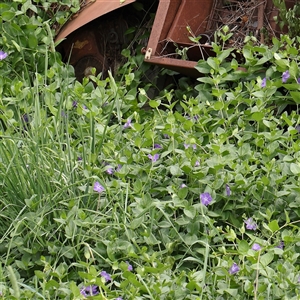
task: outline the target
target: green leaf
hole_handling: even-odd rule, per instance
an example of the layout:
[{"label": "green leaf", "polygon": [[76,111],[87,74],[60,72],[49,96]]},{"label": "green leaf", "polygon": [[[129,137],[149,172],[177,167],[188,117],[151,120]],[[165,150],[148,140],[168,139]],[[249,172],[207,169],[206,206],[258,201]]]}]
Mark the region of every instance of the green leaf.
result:
[{"label": "green leaf", "polygon": [[251,119],[256,121],[258,122],[262,120],[264,118],[265,114],[262,112],[255,112],[251,115]]},{"label": "green leaf", "polygon": [[37,47],[38,43],[38,41],[34,34],[30,34],[28,38],[28,44],[30,48],[35,49]]},{"label": "green leaf", "polygon": [[299,73],[299,69],[298,65],[295,60],[292,60],[290,66],[289,70],[291,77],[297,78]]},{"label": "green leaf", "polygon": [[290,91],[290,94],[295,102],[295,103],[300,104],[300,93],[299,91],[295,92],[296,91]]},{"label": "green leaf", "polygon": [[206,61],[200,61],[195,67],[200,73],[204,74],[208,74],[210,73],[210,69],[211,69],[207,63]]},{"label": "green leaf", "polygon": [[184,214],[191,219],[195,219],[194,218],[196,214],[196,209],[192,206],[191,206],[187,208],[184,208]]},{"label": "green leaf", "polygon": [[299,175],[300,173],[300,168],[299,164],[293,163],[290,164],[290,169],[293,174],[295,175]]},{"label": "green leaf", "polygon": [[15,16],[15,12],[10,11],[6,11],[2,13],[1,16],[4,21],[11,21]]},{"label": "green leaf", "polygon": [[244,254],[246,254],[248,252],[249,248],[250,248],[248,243],[244,240],[240,240],[242,241],[238,241],[238,249],[239,253]]},{"label": "green leaf", "polygon": [[268,225],[269,228],[273,233],[279,230],[280,226],[279,228],[278,221],[276,220],[271,221]]},{"label": "green leaf", "polygon": [[160,106],[161,102],[161,100],[159,99],[155,100],[150,100],[149,103],[150,107],[155,108]]},{"label": "green leaf", "polygon": [[176,165],[172,165],[170,168],[170,173],[174,176],[181,176],[183,173],[181,169],[178,165],[177,163]]},{"label": "green leaf", "polygon": [[260,262],[264,268],[265,267],[267,266],[273,261],[274,255],[274,253],[273,252],[269,252],[265,254],[260,257]]}]

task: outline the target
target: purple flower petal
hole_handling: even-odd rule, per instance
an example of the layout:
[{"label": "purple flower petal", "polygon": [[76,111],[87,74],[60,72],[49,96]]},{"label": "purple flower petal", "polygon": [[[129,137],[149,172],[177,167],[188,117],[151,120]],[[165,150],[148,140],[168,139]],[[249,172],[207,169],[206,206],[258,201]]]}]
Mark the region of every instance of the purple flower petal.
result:
[{"label": "purple flower petal", "polygon": [[211,203],[212,199],[211,195],[209,194],[211,193],[206,192],[201,194],[200,195],[200,199],[202,204],[206,206],[207,206]]},{"label": "purple flower petal", "polygon": [[187,185],[183,183],[180,185],[180,189],[181,188],[187,187]]},{"label": "purple flower petal", "polygon": [[126,263],[128,266],[127,270],[129,271],[133,271],[133,266],[130,264],[129,263],[127,260]]},{"label": "purple flower petal", "polygon": [[261,246],[259,244],[255,243],[254,243],[251,249],[255,251],[257,251],[261,250]]},{"label": "purple flower petal", "polygon": [[283,250],[284,248],[284,243],[285,242],[281,241],[278,246],[275,247]]},{"label": "purple flower petal", "polygon": [[290,76],[290,74],[288,70],[284,72],[283,71],[282,78],[282,82],[285,83],[286,83]]},{"label": "purple flower petal", "polygon": [[267,78],[265,76],[262,80],[261,85],[262,88],[266,87]]},{"label": "purple flower petal", "polygon": [[96,285],[90,285],[92,286],[83,287],[80,289],[80,293],[85,297],[94,296],[99,294],[100,293],[99,291],[99,287]]},{"label": "purple flower petal", "polygon": [[131,118],[127,119],[126,123],[124,124],[123,128],[126,129],[130,127],[131,127],[131,119],[129,119]]},{"label": "purple flower petal", "polygon": [[196,167],[200,166],[200,162],[198,161],[195,162],[195,167]]},{"label": "purple flower petal", "polygon": [[229,196],[231,195],[231,191],[229,186],[227,183],[225,187],[226,191],[226,195]]},{"label": "purple flower petal", "polygon": [[190,145],[185,143],[183,144],[185,149],[187,149],[191,146]]},{"label": "purple flower petal", "polygon": [[161,149],[163,147],[159,144],[154,144],[154,149]]},{"label": "purple flower petal", "polygon": [[248,218],[246,221],[245,219],[246,229],[250,230],[254,230],[254,232],[257,228],[257,225],[252,218]]},{"label": "purple flower petal", "polygon": [[95,182],[93,190],[99,193],[101,193],[105,191],[105,189],[99,182]]},{"label": "purple flower petal", "polygon": [[110,167],[110,169],[109,167],[106,171],[107,174],[112,175],[114,174],[114,169]]},{"label": "purple flower petal", "polygon": [[150,154],[148,154],[148,158],[153,162],[156,162],[159,158],[159,154],[154,154],[153,156]]},{"label": "purple flower petal", "polygon": [[229,271],[229,275],[230,273],[232,275],[237,273],[238,271],[239,273],[240,268],[236,263],[232,263],[234,264],[230,267]]},{"label": "purple flower petal", "polygon": [[112,279],[110,275],[105,271],[103,271],[99,274],[105,279],[106,282],[111,281],[112,281]]},{"label": "purple flower petal", "polygon": [[2,51],[0,51],[0,60],[4,60],[8,55],[6,52]]}]

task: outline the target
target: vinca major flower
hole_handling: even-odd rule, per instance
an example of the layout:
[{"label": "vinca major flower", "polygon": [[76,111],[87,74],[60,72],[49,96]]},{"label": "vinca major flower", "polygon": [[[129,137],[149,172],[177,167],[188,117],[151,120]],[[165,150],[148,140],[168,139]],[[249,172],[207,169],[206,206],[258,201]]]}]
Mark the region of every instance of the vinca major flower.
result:
[{"label": "vinca major flower", "polygon": [[131,119],[127,119],[126,123],[124,124],[123,128],[126,129],[130,127],[131,127]]},{"label": "vinca major flower", "polygon": [[105,189],[99,182],[95,182],[93,190],[99,193],[101,193],[105,191]]},{"label": "vinca major flower", "polygon": [[237,273],[238,271],[239,273],[240,268],[236,263],[232,263],[234,264],[230,267],[229,271],[229,275],[230,273],[232,275]]},{"label": "vinca major flower", "polygon": [[257,225],[252,218],[248,218],[246,221],[245,219],[246,229],[250,230],[254,230],[254,232],[257,228]]},{"label": "vinca major flower", "polygon": [[211,203],[212,199],[211,195],[209,194],[211,193],[206,192],[201,194],[200,195],[200,199],[202,204],[206,206],[207,206]]},{"label": "vinca major flower", "polygon": [[96,285],[90,285],[92,286],[83,287],[80,289],[80,293],[85,297],[94,296],[99,294],[99,287]]},{"label": "vinca major flower", "polygon": [[266,83],[267,79],[265,76],[262,80],[261,85],[262,88],[266,87]]},{"label": "vinca major flower", "polygon": [[261,250],[261,246],[259,244],[255,243],[254,243],[251,249],[255,251],[257,251]]},{"label": "vinca major flower", "polygon": [[99,274],[105,279],[106,282],[111,281],[112,281],[112,279],[110,275],[105,271],[103,271]]},{"label": "vinca major flower", "polygon": [[282,78],[282,82],[285,83],[286,83],[290,76],[290,74],[288,70],[284,72],[283,71]]},{"label": "vinca major flower", "polygon": [[0,60],[4,60],[8,55],[6,52],[2,51],[0,51]]},{"label": "vinca major flower", "polygon": [[159,158],[159,154],[154,154],[153,156],[150,154],[148,154],[148,158],[153,162],[156,162]]}]

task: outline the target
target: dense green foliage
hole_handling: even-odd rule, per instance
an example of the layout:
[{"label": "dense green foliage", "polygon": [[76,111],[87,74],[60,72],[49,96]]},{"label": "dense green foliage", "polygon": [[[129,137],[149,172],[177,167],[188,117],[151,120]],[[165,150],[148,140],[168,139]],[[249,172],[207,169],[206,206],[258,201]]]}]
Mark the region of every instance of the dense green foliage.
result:
[{"label": "dense green foliage", "polygon": [[[273,47],[259,46],[250,37],[240,53],[214,44],[215,57],[198,63],[197,69],[203,74],[194,84],[187,78],[179,78],[178,85],[161,91],[150,99],[152,84],[142,83],[142,77],[151,67],[143,63],[143,55],[131,56],[128,48],[122,52],[128,60],[115,75],[101,81],[100,77],[92,76],[81,83],[75,80],[73,68],[62,63],[59,54],[55,52],[49,17],[41,7],[47,5],[47,0],[36,6],[30,0],[1,3],[1,50],[9,55],[0,61],[0,107],[1,111],[0,168],[1,197],[0,202],[1,225],[0,246],[1,263],[0,274],[0,291],[3,299],[85,299],[90,287],[96,295],[90,299],[243,299],[299,299],[299,258],[300,150],[298,105],[300,101],[299,50],[296,41],[286,36],[273,40]],[[219,37],[225,42],[228,37],[224,31]],[[146,111],[145,103],[152,108]]]}]

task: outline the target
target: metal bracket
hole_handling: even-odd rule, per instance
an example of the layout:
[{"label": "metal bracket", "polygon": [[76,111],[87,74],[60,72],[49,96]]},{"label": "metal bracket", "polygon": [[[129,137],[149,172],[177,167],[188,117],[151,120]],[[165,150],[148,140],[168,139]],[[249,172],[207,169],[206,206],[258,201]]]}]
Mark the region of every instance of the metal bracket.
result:
[{"label": "metal bracket", "polygon": [[151,57],[152,52],[152,48],[148,48],[145,55],[145,60],[152,58]]}]

